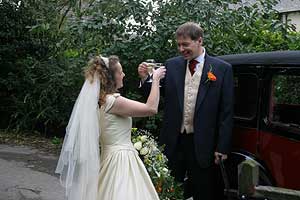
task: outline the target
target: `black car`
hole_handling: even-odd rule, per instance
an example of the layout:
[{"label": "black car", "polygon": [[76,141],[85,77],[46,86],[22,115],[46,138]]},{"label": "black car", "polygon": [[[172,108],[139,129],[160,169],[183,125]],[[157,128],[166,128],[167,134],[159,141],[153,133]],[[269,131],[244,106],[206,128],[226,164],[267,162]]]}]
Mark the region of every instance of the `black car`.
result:
[{"label": "black car", "polygon": [[259,185],[272,185],[285,188],[300,190],[300,175],[299,171],[300,167],[300,51],[276,51],[272,52],[251,53],[219,56],[219,58],[226,61],[232,65],[234,73],[235,101],[235,110],[233,136],[233,147],[232,152],[225,164],[228,175],[231,188],[237,188],[237,165],[246,159],[250,159],[256,162],[259,167]]}]

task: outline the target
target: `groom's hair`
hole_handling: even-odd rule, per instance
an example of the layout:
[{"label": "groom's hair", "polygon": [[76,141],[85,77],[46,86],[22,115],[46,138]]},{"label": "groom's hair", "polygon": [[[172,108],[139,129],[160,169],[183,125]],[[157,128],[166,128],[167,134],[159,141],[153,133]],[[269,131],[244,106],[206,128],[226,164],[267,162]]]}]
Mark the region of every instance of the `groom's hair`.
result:
[{"label": "groom's hair", "polygon": [[200,36],[203,40],[203,30],[197,23],[193,22],[186,22],[178,27],[176,31],[176,38],[181,37],[190,37],[192,40],[196,40],[200,38]]}]

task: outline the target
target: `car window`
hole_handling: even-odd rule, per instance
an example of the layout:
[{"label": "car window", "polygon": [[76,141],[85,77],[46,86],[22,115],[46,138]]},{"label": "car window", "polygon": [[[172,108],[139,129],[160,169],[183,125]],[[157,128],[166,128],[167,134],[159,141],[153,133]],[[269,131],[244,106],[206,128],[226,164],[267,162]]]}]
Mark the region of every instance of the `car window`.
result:
[{"label": "car window", "polygon": [[235,118],[240,118],[244,119],[249,120],[253,119],[256,115],[257,108],[258,90],[258,78],[256,74],[252,74],[244,73],[242,74],[235,74],[234,79],[234,91],[235,97],[234,106]]},{"label": "car window", "polygon": [[300,129],[300,75],[275,75],[272,80],[272,90],[270,108],[270,118],[272,122],[279,123],[284,126],[290,128],[296,128]]}]

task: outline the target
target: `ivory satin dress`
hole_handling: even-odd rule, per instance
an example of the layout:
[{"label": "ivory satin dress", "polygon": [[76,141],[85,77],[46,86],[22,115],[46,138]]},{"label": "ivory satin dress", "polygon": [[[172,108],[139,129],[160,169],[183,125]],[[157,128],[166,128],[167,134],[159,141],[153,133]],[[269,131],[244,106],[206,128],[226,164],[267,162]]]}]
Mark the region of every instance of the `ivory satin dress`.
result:
[{"label": "ivory satin dress", "polygon": [[98,191],[98,200],[160,200],[156,191],[145,167],[131,141],[131,135],[132,121],[131,117],[124,117],[108,113],[115,101],[120,95],[116,93],[112,95],[107,95],[105,104],[99,109],[101,133],[100,138],[101,154],[100,171]]}]

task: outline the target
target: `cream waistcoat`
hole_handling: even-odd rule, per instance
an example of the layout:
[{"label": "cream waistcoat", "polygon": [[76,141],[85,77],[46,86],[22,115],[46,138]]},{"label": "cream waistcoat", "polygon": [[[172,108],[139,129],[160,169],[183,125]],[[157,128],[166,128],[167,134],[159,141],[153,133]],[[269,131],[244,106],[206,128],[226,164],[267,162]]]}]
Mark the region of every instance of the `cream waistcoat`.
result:
[{"label": "cream waistcoat", "polygon": [[195,72],[193,76],[192,77],[187,64],[186,69],[185,83],[184,92],[184,101],[183,116],[183,120],[181,128],[181,132],[183,133],[185,129],[187,134],[195,132],[194,131],[193,122],[194,118],[194,114],[197,97],[198,91],[200,84],[203,68],[203,66],[204,62],[201,62],[197,67],[197,71]]}]

